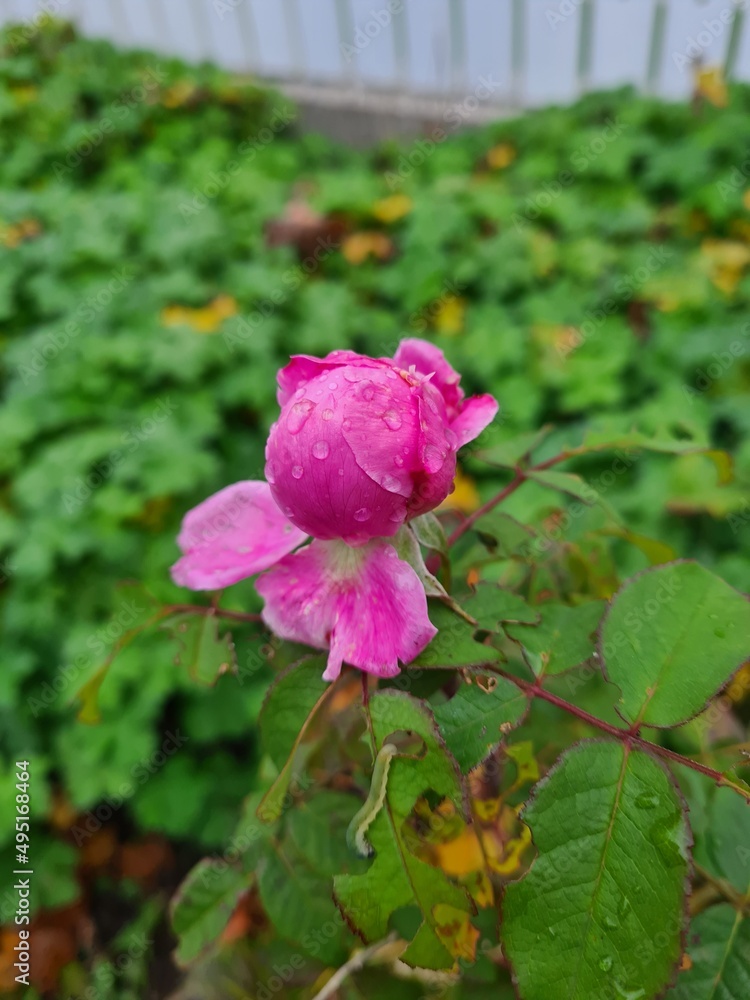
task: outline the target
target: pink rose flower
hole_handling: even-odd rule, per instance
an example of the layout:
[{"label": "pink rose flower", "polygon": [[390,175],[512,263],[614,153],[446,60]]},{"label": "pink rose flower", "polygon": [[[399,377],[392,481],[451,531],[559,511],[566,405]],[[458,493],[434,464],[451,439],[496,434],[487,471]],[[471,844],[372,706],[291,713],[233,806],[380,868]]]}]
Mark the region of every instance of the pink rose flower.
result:
[{"label": "pink rose flower", "polygon": [[[220,491],[186,514],[178,540],[183,556],[172,568],[174,581],[192,589],[219,589],[262,571],[255,587],[264,599],[263,620],[278,636],[330,651],[324,679],[336,679],[343,662],[383,677],[393,676],[424,649],[436,632],[428,617],[425,591],[417,568],[402,559],[388,539],[409,531],[407,521],[438,506],[452,490],[458,448],[479,435],[497,413],[497,403],[489,394],[465,399],[459,378],[440,350],[423,340],[403,340],[393,359],[376,359],[341,349],[322,359],[297,355],[278,374],[280,417],[271,429],[266,448],[266,482],[243,481]],[[315,540],[299,549],[309,535]]]}]

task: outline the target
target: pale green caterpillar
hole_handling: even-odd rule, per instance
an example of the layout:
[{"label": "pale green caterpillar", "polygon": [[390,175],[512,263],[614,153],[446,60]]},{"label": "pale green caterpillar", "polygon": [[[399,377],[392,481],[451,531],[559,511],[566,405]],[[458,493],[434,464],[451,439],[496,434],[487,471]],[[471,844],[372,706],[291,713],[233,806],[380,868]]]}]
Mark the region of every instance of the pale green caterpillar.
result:
[{"label": "pale green caterpillar", "polygon": [[371,857],[374,852],[372,845],[367,841],[365,835],[369,827],[384,804],[386,792],[388,775],[392,758],[400,752],[394,743],[385,743],[376,756],[369,794],[362,808],[356,813],[348,827],[346,838],[349,848],[355,850],[363,857]]}]

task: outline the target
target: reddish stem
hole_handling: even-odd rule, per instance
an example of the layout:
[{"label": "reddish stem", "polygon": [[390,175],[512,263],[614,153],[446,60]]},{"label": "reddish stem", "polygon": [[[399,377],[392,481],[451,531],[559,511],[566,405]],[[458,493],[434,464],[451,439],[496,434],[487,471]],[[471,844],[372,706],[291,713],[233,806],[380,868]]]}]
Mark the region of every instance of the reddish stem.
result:
[{"label": "reddish stem", "polygon": [[543,471],[570,457],[570,454],[562,452],[527,469],[516,468],[514,479],[495,496],[467,517],[452,533],[447,540],[449,547],[457,540],[481,517],[492,510],[521,486],[526,480],[530,473]]},{"label": "reddish stem", "polygon": [[596,717],[542,687],[539,679],[532,683],[505,671],[493,664],[487,664],[486,668],[510,681],[531,698],[540,698],[584,722],[626,743],[697,771],[712,779],[718,784],[730,786],[748,799],[748,793],[739,786],[730,781],[720,772],[682,755],[638,736],[633,730],[620,728]]}]

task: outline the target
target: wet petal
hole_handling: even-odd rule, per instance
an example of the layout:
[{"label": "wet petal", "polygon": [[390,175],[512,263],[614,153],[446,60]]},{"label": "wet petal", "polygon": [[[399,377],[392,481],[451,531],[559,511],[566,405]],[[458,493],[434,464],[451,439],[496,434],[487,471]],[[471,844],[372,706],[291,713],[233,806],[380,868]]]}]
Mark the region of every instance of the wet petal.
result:
[{"label": "wet petal", "polygon": [[281,637],[330,651],[324,678],[333,681],[339,674],[343,662],[382,677],[395,676],[399,671],[398,660],[408,663],[418,655],[437,632],[428,617],[425,591],[414,570],[400,558],[391,544],[378,540],[355,549],[337,541],[315,541],[298,552],[286,557],[257,581],[256,588],[265,601],[263,617],[270,629]]},{"label": "wet petal", "polygon": [[382,366],[383,362],[360,354],[354,351],[344,349],[331,352],[323,359],[308,355],[293,355],[289,363],[277,373],[277,401],[282,408],[291,399],[298,390],[302,389],[317,376],[346,365],[369,367]]},{"label": "wet petal", "polygon": [[498,403],[490,394],[471,397],[464,402],[460,412],[451,424],[451,430],[456,434],[459,448],[475,438],[491,423],[498,411]]},{"label": "wet petal", "polygon": [[219,589],[267,569],[298,546],[307,536],[290,522],[281,512],[272,497],[269,484],[259,481],[243,481],[224,488],[188,512],[183,520],[177,543],[184,554],[172,567],[172,577],[177,584],[195,590]]},{"label": "wet petal", "polygon": [[440,349],[427,341],[417,338],[408,338],[401,341],[394,357],[394,363],[407,370],[414,365],[417,372],[424,376],[433,374],[432,383],[442,395],[450,418],[456,414],[464,397],[463,391],[460,387],[460,376],[450,364]]}]

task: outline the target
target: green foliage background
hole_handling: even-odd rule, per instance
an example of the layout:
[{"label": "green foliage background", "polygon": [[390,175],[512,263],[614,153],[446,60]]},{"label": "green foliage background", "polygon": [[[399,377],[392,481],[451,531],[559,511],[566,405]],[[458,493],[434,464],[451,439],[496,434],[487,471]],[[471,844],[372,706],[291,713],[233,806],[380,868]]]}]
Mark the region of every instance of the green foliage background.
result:
[{"label": "green foliage background", "polygon": [[[0,789],[12,790],[12,763],[21,756],[32,761],[37,851],[57,861],[37,903],[50,906],[73,899],[75,853],[46,831],[55,789],[81,813],[109,802],[141,832],[155,831],[203,851],[222,847],[235,825],[242,798],[259,783],[255,724],[272,672],[250,647],[239,647],[239,675],[203,689],[175,662],[175,638],[157,630],[123,650],[101,688],[99,725],[77,722],[73,695],[96,671],[141,598],[116,589],[124,580],[139,579],[162,601],[190,600],[168,580],[179,522],[186,509],[227,483],[262,477],[264,441],[276,411],[274,375],[291,352],[319,354],[341,347],[388,355],[404,334],[434,337],[472,390],[492,391],[501,402],[501,417],[480,443],[485,447],[554,421],[568,435],[587,425],[659,431],[728,449],[734,455],[734,481],[722,484],[707,456],[646,457],[606,487],[606,498],[633,529],[711,567],[735,587],[746,586],[750,552],[749,333],[750,210],[743,202],[749,87],[731,87],[729,107],[668,105],[627,92],[589,96],[570,109],[540,111],[447,139],[421,159],[410,145],[357,153],[291,127],[269,141],[258,138],[266,123],[292,115],[284,99],[207,67],[193,68],[145,54],[123,54],[59,28],[45,30],[19,49],[0,43],[0,291],[0,330],[5,401],[0,419],[0,517],[2,649],[0,680]],[[391,259],[353,264],[334,250],[308,276],[293,245],[268,247],[265,230],[296,194],[352,231],[386,231],[395,248]],[[220,295],[233,296],[240,310],[211,335],[161,321],[168,306],[203,307]],[[440,332],[439,302],[457,293],[466,307],[460,330]],[[379,220],[374,205],[396,192],[411,199],[410,211],[390,225]],[[507,508],[526,520],[550,502],[531,486]],[[621,540],[617,565],[620,579],[647,564],[643,551]],[[470,457],[464,463],[484,497],[503,481]],[[149,772],[169,733],[186,734],[185,749]],[[257,610],[253,588],[243,583],[228,596],[233,608]],[[217,194],[195,201],[234,159],[241,168]],[[504,143],[516,152],[507,168],[491,169],[486,154]],[[612,463],[589,458],[580,466],[594,482]],[[85,142],[106,119],[114,124],[84,156]],[[18,240],[8,231],[32,219],[40,230]],[[10,813],[0,824],[0,843],[11,844]],[[567,326],[589,334],[571,351]],[[258,309],[270,314],[246,334]],[[704,377],[709,364],[720,364],[719,378]],[[119,274],[121,291],[102,291]]]}]

